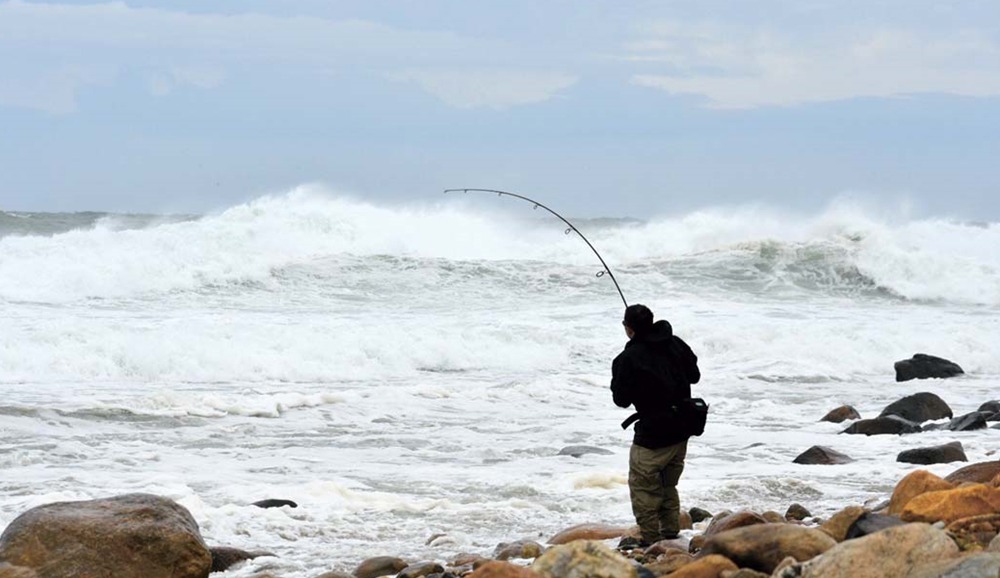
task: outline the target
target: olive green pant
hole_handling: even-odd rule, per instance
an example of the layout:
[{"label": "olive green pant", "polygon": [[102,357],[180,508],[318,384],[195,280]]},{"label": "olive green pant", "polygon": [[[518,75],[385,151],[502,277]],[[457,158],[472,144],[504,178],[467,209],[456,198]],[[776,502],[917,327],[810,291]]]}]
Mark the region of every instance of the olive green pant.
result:
[{"label": "olive green pant", "polygon": [[684,461],[686,456],[687,440],[680,443],[657,449],[650,449],[633,444],[630,451],[629,470],[629,485],[632,508],[636,521],[639,526],[642,540],[649,543],[676,536],[679,531],[680,500],[676,487],[684,468]]}]

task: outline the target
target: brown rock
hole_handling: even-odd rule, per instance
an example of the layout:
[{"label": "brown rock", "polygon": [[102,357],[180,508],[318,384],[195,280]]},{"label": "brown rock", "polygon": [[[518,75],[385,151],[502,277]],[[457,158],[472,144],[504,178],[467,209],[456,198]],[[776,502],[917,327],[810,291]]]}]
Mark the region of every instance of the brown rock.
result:
[{"label": "brown rock", "polygon": [[692,517],[688,511],[681,510],[679,514],[679,528],[682,530],[688,530],[693,529],[693,521]]},{"label": "brown rock", "polygon": [[984,462],[969,465],[959,469],[944,478],[945,480],[953,484],[958,485],[965,482],[982,483],[987,483],[1000,473],[1000,460],[996,461]]},{"label": "brown rock", "polygon": [[817,445],[810,448],[795,458],[792,463],[807,465],[831,465],[846,464],[855,461],[845,454],[824,446]]},{"label": "brown rock", "polygon": [[963,551],[984,550],[1000,532],[1000,513],[996,513],[957,520],[949,524],[946,529]]},{"label": "brown rock", "polygon": [[855,521],[867,512],[865,508],[858,506],[849,506],[838,512],[818,528],[838,542],[843,542],[849,529]]},{"label": "brown rock", "polygon": [[889,515],[899,515],[907,503],[913,498],[927,492],[951,489],[956,486],[925,470],[917,470],[910,473],[897,483],[891,498],[888,511]]},{"label": "brown rock", "polygon": [[444,572],[443,566],[433,561],[425,561],[416,563],[407,566],[398,573],[398,578],[422,578],[431,574],[439,574]]},{"label": "brown rock", "polygon": [[845,405],[832,410],[819,420],[834,423],[841,423],[847,420],[861,419],[860,415],[854,407],[847,405]]},{"label": "brown rock", "polygon": [[690,554],[682,552],[675,554],[667,555],[651,563],[645,565],[646,568],[656,576],[666,576],[678,570],[684,566],[693,562],[695,558]]},{"label": "brown rock", "polygon": [[772,511],[767,511],[760,515],[769,523],[787,523],[787,519],[782,515],[776,512]]},{"label": "brown rock", "polygon": [[483,565],[472,573],[468,578],[540,578],[540,575],[531,569],[506,562],[496,561],[492,561]]},{"label": "brown rock", "polygon": [[742,511],[723,517],[719,516],[715,517],[709,525],[704,534],[707,538],[720,533],[742,527],[759,524],[766,524],[767,520],[755,513],[747,511]]},{"label": "brown rock", "polygon": [[529,540],[522,540],[511,543],[501,543],[495,548],[493,556],[495,560],[504,561],[515,559],[532,559],[541,555],[543,548],[536,542]]},{"label": "brown rock", "polygon": [[395,575],[408,566],[406,562],[399,558],[388,556],[379,556],[364,560],[352,573],[357,578],[377,578],[381,576]]},{"label": "brown rock", "polygon": [[668,575],[671,578],[719,578],[720,574],[725,571],[730,570],[734,571],[740,568],[730,560],[720,555],[708,555],[682,567],[676,571]]},{"label": "brown rock", "polygon": [[490,560],[478,554],[467,553],[463,553],[455,556],[450,563],[451,566],[466,566],[475,564],[477,561],[484,560],[488,561]]},{"label": "brown rock", "polygon": [[240,562],[262,556],[274,556],[274,554],[268,552],[258,551],[250,552],[235,548],[225,547],[213,547],[209,549],[212,557],[212,563],[211,572],[221,572]]},{"label": "brown rock", "polygon": [[799,561],[808,560],[835,546],[836,541],[823,532],[802,526],[787,524],[760,524],[727,531],[710,537],[698,555],[719,554],[742,566],[770,574],[781,561],[790,556]]},{"label": "brown rock", "polygon": [[687,553],[689,548],[689,541],[684,538],[677,538],[675,539],[661,540],[646,548],[644,555],[648,558],[656,558],[672,552],[680,552]]},{"label": "brown rock", "polygon": [[924,524],[908,524],[890,528],[872,535],[840,543],[814,560],[802,565],[801,578],[905,578],[915,569],[936,561],[954,557],[959,553],[958,548],[945,532]]},{"label": "brown rock", "polygon": [[316,578],[353,578],[352,575],[344,572],[334,571],[330,571],[315,577]]},{"label": "brown rock", "polygon": [[631,562],[614,550],[598,541],[579,540],[568,544],[558,545],[548,550],[535,560],[531,567],[535,572],[550,578],[637,578],[638,572]]},{"label": "brown rock", "polygon": [[948,523],[964,518],[1000,512],[1000,489],[983,484],[978,484],[959,488],[925,493],[910,500],[899,517],[906,522],[929,522],[944,521]]},{"label": "brown rock", "polygon": [[699,534],[692,537],[689,543],[689,552],[696,553],[700,551],[704,545],[707,540],[707,536],[704,534]]},{"label": "brown rock", "polygon": [[797,503],[793,503],[787,510],[785,516],[786,520],[796,520],[800,521],[812,516],[812,514],[804,507]]},{"label": "brown rock", "polygon": [[548,540],[548,544],[557,545],[566,544],[578,540],[601,540],[619,538],[629,533],[630,528],[601,524],[580,524],[566,529],[560,532]]},{"label": "brown rock", "polygon": [[106,499],[48,504],[31,509],[14,520],[0,536],[0,559],[12,565],[29,568],[45,578],[203,578],[211,571],[212,557],[201,536],[196,522],[187,510],[172,500],[148,494],[129,494]]}]

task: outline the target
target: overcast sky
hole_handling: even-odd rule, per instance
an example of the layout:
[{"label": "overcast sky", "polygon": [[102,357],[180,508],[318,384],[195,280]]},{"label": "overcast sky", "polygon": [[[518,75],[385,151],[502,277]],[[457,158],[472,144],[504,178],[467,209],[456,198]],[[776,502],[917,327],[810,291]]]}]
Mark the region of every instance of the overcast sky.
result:
[{"label": "overcast sky", "polygon": [[838,197],[856,197],[885,206],[910,206],[916,214],[1000,221],[1000,1],[696,0],[685,1],[571,0],[131,0],[111,3],[0,1],[0,210],[210,211],[309,182],[378,202],[419,202],[449,187],[492,187],[528,194],[579,216],[644,216],[711,206],[756,203],[798,210],[817,210]]}]

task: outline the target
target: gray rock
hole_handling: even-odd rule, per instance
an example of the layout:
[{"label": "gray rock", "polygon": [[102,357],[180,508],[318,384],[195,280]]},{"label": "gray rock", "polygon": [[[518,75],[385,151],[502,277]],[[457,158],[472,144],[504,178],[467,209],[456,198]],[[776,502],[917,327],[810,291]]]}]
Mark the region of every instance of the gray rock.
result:
[{"label": "gray rock", "polygon": [[272,553],[261,551],[250,552],[235,548],[227,547],[210,547],[212,558],[211,572],[221,572],[240,562],[251,559],[264,556],[275,556]]},{"label": "gray rock", "polygon": [[287,506],[292,508],[296,508],[299,506],[294,501],[283,499],[265,499],[252,503],[251,505],[262,508],[273,508]]},{"label": "gray rock", "polygon": [[947,560],[935,562],[911,572],[907,578],[992,578],[1000,576],[1000,554],[985,552],[965,556],[955,560]]},{"label": "gray rock", "polygon": [[941,463],[948,463],[958,461],[968,461],[961,442],[957,441],[937,446],[906,450],[898,454],[896,462],[910,463],[925,465]]},{"label": "gray rock", "polygon": [[701,508],[694,507],[689,510],[689,514],[691,517],[693,523],[697,523],[702,521],[713,517],[712,513],[708,511]]},{"label": "gray rock", "polygon": [[961,367],[949,360],[917,352],[911,359],[899,361],[894,364],[897,382],[901,382],[916,379],[939,378],[948,378],[964,373]]},{"label": "gray rock", "polygon": [[880,514],[872,512],[865,512],[856,520],[849,527],[845,536],[845,541],[870,535],[888,528],[905,524],[904,522],[895,516]]},{"label": "gray rock", "polygon": [[890,404],[880,413],[879,417],[894,415],[898,416],[906,420],[920,424],[926,421],[953,417],[952,409],[938,395],[928,392],[920,392],[900,399]]},{"label": "gray rock", "polygon": [[808,510],[798,503],[794,503],[789,506],[784,517],[789,520],[803,520],[813,516]]},{"label": "gray rock", "polygon": [[855,460],[844,454],[823,446],[813,446],[795,458],[792,463],[808,465],[829,465],[844,464],[853,462]]},{"label": "gray rock", "polygon": [[952,431],[969,431],[987,428],[987,418],[993,416],[985,412],[972,412],[952,419],[946,428]]}]

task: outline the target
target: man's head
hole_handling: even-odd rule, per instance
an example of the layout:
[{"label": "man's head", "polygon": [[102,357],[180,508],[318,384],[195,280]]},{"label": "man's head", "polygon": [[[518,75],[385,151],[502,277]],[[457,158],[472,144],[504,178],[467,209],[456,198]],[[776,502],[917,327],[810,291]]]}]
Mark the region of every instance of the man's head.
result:
[{"label": "man's head", "polygon": [[644,305],[639,304],[635,304],[627,307],[624,314],[623,324],[630,339],[635,335],[641,335],[646,333],[652,328],[653,322],[653,314],[649,308]]}]

